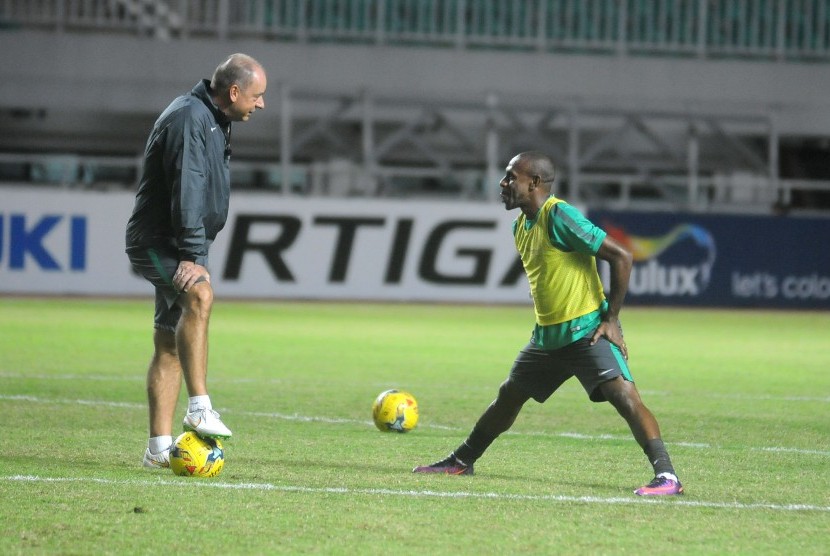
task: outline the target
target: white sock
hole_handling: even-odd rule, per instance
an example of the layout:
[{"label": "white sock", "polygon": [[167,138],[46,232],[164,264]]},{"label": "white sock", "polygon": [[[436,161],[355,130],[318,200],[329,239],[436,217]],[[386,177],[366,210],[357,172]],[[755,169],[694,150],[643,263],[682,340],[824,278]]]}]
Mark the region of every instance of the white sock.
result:
[{"label": "white sock", "polygon": [[195,396],[189,397],[189,406],[188,413],[202,409],[212,409],[212,407],[209,395],[201,395],[199,396]]},{"label": "white sock", "polygon": [[679,482],[678,478],[673,474],[666,472],[657,475],[657,477],[660,477],[665,478],[671,480],[675,482]]},{"label": "white sock", "polygon": [[149,451],[153,454],[158,454],[165,450],[170,448],[172,444],[172,436],[167,435],[158,436],[149,438],[148,445]]}]

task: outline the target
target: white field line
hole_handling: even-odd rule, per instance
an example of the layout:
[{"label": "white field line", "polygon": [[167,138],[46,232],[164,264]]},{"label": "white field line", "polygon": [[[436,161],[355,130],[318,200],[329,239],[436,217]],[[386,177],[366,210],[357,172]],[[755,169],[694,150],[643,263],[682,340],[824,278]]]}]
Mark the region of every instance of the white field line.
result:
[{"label": "white field line", "polygon": [[[58,380],[78,381],[82,380],[95,381],[119,381],[145,383],[146,377],[142,375],[98,375],[74,374],[38,375],[0,371],[0,379],[19,379],[53,381]],[[730,399],[745,401],[769,401],[830,403],[830,396],[781,396],[740,394],[726,394],[710,392],[696,392],[692,394],[697,398]],[[280,379],[240,378],[226,379],[220,376],[211,378],[211,383],[226,384],[248,384],[252,383],[285,384],[286,380]],[[642,395],[659,397],[678,396],[677,392],[644,389],[639,391]],[[573,391],[582,392],[581,388],[573,384]],[[495,387],[487,388],[495,393]],[[386,385],[378,384],[379,389]]]},{"label": "white field line", "polygon": [[661,505],[738,510],[760,510],[789,512],[798,511],[830,512],[830,506],[822,506],[809,504],[790,504],[725,502],[697,500],[675,497],[669,499],[625,497],[574,496],[546,494],[537,495],[484,492],[445,492],[426,490],[401,490],[370,488],[326,487],[312,487],[292,485],[277,485],[270,483],[230,483],[207,480],[192,481],[163,479],[153,480],[118,480],[83,477],[46,477],[27,475],[0,476],[0,481],[9,482],[54,483],[93,483],[107,485],[150,487],[154,486],[191,488],[196,487],[236,490],[248,490],[311,494],[330,494],[426,498],[500,500],[608,505]]},{"label": "white field line", "polygon": [[[6,395],[0,394],[0,401],[19,401],[42,404],[60,404],[128,408],[146,410],[146,404],[130,402],[115,402],[100,400],[59,399],[48,399],[24,395]],[[317,422],[331,424],[355,424],[375,427],[371,421],[345,418],[330,418],[318,416],[309,416],[269,412],[231,411],[236,415],[274,419],[297,422]],[[507,431],[506,435],[570,438],[584,440],[631,440],[630,435],[613,435],[607,434],[591,435],[573,432],[517,431]],[[830,450],[816,450],[786,447],[748,447],[749,450],[756,451],[790,453],[810,455],[830,456]],[[720,446],[707,443],[672,441],[669,445],[703,449],[716,449]],[[465,432],[469,430],[461,427],[453,427],[435,424],[419,424],[420,428]],[[223,407],[218,409],[224,411]]]}]

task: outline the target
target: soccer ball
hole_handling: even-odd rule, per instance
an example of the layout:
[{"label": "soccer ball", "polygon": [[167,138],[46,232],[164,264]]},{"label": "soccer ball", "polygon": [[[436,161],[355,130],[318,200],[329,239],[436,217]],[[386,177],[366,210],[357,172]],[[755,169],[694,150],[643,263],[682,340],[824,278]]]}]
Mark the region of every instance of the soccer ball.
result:
[{"label": "soccer ball", "polygon": [[382,431],[393,431],[401,433],[407,432],[415,428],[419,416],[418,405],[415,397],[406,392],[393,389],[385,391],[378,395],[372,406],[373,419],[377,428]]},{"label": "soccer ball", "polygon": [[214,477],[219,475],[224,465],[224,449],[219,439],[203,438],[191,431],[187,431],[177,437],[170,451],[170,467],[177,476]]}]

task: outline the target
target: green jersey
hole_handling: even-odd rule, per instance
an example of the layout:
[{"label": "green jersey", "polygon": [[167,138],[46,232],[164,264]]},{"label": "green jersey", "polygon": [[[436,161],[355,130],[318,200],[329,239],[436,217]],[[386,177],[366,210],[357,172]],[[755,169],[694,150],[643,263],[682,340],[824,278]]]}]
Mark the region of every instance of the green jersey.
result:
[{"label": "green jersey", "polygon": [[561,348],[581,338],[597,327],[607,304],[596,267],[595,255],[607,234],[592,223],[574,207],[552,195],[540,209],[535,219],[531,220],[522,213],[513,223],[514,238],[529,282],[536,315],[536,324],[533,334],[533,342],[538,348],[549,350]]}]

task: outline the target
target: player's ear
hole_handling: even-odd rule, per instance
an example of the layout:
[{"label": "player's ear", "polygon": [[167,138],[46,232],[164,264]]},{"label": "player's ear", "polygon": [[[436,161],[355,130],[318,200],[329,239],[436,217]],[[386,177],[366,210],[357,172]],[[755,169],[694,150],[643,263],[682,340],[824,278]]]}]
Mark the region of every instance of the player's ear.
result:
[{"label": "player's ear", "polygon": [[529,189],[533,189],[537,187],[541,184],[541,177],[538,175],[533,175],[530,180]]}]

